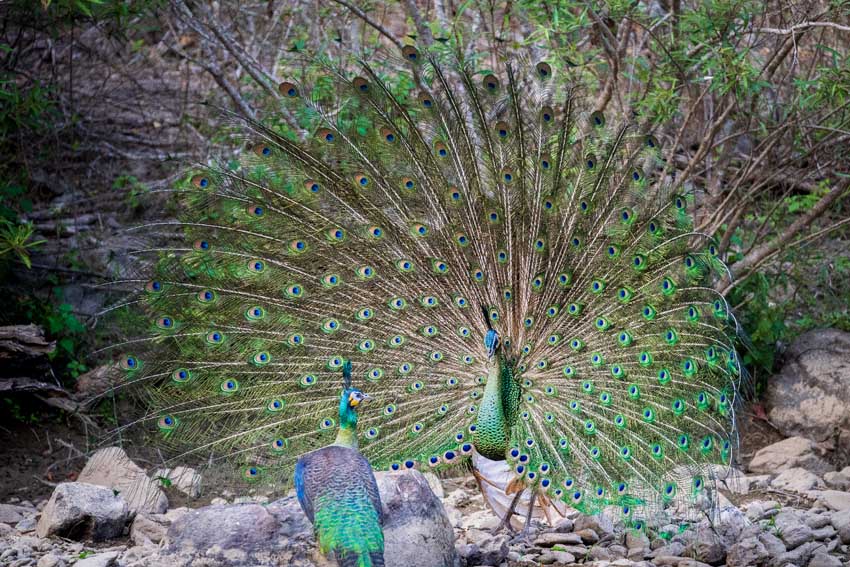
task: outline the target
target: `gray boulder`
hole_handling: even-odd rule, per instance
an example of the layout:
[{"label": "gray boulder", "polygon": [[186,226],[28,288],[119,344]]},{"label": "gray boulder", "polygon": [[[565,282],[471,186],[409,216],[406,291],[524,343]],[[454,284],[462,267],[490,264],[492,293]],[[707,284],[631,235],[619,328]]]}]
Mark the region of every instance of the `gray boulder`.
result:
[{"label": "gray boulder", "polygon": [[832,329],[819,329],[804,333],[793,342],[785,354],[785,363],[780,372],[771,378],[766,394],[770,420],[785,436],[801,435],[816,441],[827,441],[837,437],[846,447],[850,447],[850,412],[846,411],[850,403],[850,333]]},{"label": "gray boulder", "polygon": [[384,515],[384,523],[385,555],[400,564],[440,567],[460,564],[454,545],[455,534],[441,502],[432,491],[426,477],[417,471],[403,471],[401,472],[377,472],[375,476],[380,492]]},{"label": "gray boulder", "polygon": [[128,508],[126,503],[110,489],[78,482],[61,484],[57,486],[42,513],[36,529],[38,536],[43,538],[54,535],[70,539],[81,540],[101,541],[113,538],[122,534],[128,515]]}]

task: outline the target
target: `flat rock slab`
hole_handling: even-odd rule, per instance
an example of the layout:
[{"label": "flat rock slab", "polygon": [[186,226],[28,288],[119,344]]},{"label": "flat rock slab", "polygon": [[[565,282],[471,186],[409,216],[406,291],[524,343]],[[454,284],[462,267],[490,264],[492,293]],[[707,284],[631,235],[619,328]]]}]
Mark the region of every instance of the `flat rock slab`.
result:
[{"label": "flat rock slab", "polygon": [[128,508],[125,502],[110,489],[99,486],[76,482],[61,484],[57,486],[43,511],[36,529],[38,536],[43,538],[54,535],[70,539],[100,541],[110,539],[121,535],[128,517]]}]

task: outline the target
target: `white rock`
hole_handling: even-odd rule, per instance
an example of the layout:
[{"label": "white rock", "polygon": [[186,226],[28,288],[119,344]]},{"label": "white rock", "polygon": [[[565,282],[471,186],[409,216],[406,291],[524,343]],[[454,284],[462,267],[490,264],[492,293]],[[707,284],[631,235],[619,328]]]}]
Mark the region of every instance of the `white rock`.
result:
[{"label": "white rock", "polygon": [[120,552],[114,551],[113,552],[101,553],[89,556],[76,562],[74,567],[113,567],[117,565],[117,560]]},{"label": "white rock", "polygon": [[824,490],[822,491],[810,491],[808,494],[829,509],[835,511],[850,510],[850,492],[846,492],[834,490]]},{"label": "white rock", "polygon": [[120,493],[122,497],[127,503],[132,514],[141,511],[151,513],[164,513],[168,506],[168,500],[156,482],[152,481],[147,475],[144,470],[132,461],[120,447],[108,447],[97,451],[89,460],[76,481],[107,487]]},{"label": "white rock", "polygon": [[37,563],[37,567],[64,567],[65,563],[61,558],[56,555],[52,553],[48,553],[40,558]]},{"label": "white rock", "polygon": [[171,469],[167,468],[157,470],[151,475],[154,480],[162,485],[164,484],[164,478],[174,488],[191,498],[197,498],[201,495],[202,477],[194,468],[178,466]]},{"label": "white rock", "polygon": [[772,444],[757,451],[749,465],[749,471],[756,473],[763,473],[767,474],[776,473],[792,468],[799,467],[818,473],[823,473],[834,468],[818,456],[815,442],[802,437],[792,437],[776,443]]}]

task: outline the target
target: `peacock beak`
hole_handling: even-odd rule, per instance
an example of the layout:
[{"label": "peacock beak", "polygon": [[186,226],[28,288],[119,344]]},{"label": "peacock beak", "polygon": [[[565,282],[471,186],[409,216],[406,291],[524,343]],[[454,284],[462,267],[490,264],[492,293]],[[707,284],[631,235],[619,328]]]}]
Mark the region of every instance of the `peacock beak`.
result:
[{"label": "peacock beak", "polygon": [[361,402],[367,402],[367,403],[373,400],[373,397],[365,393],[363,393],[363,398],[362,396]]}]

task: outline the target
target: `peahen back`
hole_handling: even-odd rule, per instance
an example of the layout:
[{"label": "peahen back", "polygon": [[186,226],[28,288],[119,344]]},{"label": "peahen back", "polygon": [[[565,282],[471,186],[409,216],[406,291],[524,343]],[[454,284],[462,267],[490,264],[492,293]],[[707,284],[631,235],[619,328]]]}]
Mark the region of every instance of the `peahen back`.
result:
[{"label": "peahen back", "polygon": [[360,450],[377,469],[452,465],[473,452],[477,416],[494,363],[483,340],[490,327],[501,337],[501,351],[512,364],[517,406],[504,409],[510,436],[505,456],[525,482],[587,513],[614,505],[639,528],[650,514],[711,492],[711,463],[728,463],[732,449],[733,405],[739,366],[733,346],[734,321],[712,282],[727,272],[710,238],[693,230],[694,195],[678,184],[659,153],[664,135],[635,122],[587,110],[594,99],[578,87],[567,89],[569,69],[548,61],[529,65],[516,58],[491,73],[406,47],[403,54],[409,69],[401,79],[381,76],[365,61],[355,73],[329,66],[316,84],[293,81],[280,84],[283,105],[309,134],[303,139],[260,122],[241,121],[248,144],[237,167],[198,167],[180,198],[181,240],[139,253],[156,257],[154,276],[139,281],[143,310],[151,324],[119,361],[131,385],[144,393],[162,450],[178,461],[190,453],[234,468],[239,480],[287,484],[298,455],[332,442],[339,396],[338,373],[344,360],[352,360],[354,376],[377,401],[359,417]]}]

